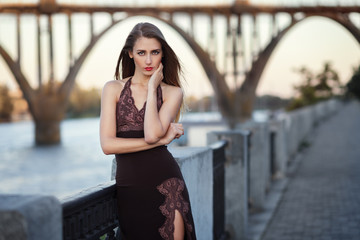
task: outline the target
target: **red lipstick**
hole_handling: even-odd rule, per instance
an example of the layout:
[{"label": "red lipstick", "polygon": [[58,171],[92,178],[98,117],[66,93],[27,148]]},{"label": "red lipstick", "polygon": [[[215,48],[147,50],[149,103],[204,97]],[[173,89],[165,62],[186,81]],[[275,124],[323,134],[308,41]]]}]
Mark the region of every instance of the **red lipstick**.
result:
[{"label": "red lipstick", "polygon": [[146,67],[145,69],[146,71],[150,71],[154,68],[152,67]]}]

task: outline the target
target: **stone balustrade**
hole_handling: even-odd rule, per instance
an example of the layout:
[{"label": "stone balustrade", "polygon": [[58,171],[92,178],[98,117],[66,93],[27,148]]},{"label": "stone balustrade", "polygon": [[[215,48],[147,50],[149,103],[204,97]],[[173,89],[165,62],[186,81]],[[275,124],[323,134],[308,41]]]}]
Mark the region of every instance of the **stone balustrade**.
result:
[{"label": "stone balustrade", "polygon": [[62,240],[62,206],[58,199],[52,196],[30,195],[0,195],[0,239],[3,240],[13,239],[20,240],[32,240],[47,239]]},{"label": "stone balustrade", "polygon": [[[193,216],[197,234],[199,239],[212,239],[213,231],[213,166],[212,162],[213,154],[211,147],[175,147],[169,149],[172,154],[179,165],[188,189]],[[112,170],[112,179],[114,179],[116,170],[116,164],[114,159]]]},{"label": "stone balustrade", "polygon": [[225,197],[225,228],[229,235],[234,239],[243,239],[246,235],[248,216],[248,192],[249,188],[248,184],[249,170],[249,141],[250,131],[234,130],[232,131],[216,131],[208,133],[207,136],[208,144],[211,144],[220,140],[226,140],[228,144],[225,150],[226,161],[224,166],[225,168],[225,189],[224,193]]},{"label": "stone balustrade", "polygon": [[[288,164],[304,143],[305,139],[312,131],[314,127],[333,114],[341,107],[342,103],[336,100],[330,100],[281,115],[266,122],[257,123],[251,122],[239,125],[236,130],[220,130],[209,132],[207,136],[208,147],[176,147],[170,148],[180,167],[188,188],[198,240],[221,239],[226,235],[231,239],[245,239],[247,235],[248,224],[248,218],[252,211],[262,211],[268,191],[273,179],[285,177]],[[114,211],[110,206],[114,201],[114,181],[84,191],[61,201],[49,196],[0,195],[0,239],[65,239],[67,231],[74,231],[81,226],[93,233],[89,219],[94,218],[94,214],[102,214],[109,210]],[[220,148],[224,148],[223,157],[223,166],[218,167],[214,158],[216,149]],[[80,220],[68,213],[80,214],[76,211],[83,206],[84,216]],[[114,229],[114,215],[104,222]],[[95,206],[88,202],[90,196],[100,204]],[[63,230],[62,223],[71,226]],[[71,219],[70,224],[66,223],[67,219]]]}]

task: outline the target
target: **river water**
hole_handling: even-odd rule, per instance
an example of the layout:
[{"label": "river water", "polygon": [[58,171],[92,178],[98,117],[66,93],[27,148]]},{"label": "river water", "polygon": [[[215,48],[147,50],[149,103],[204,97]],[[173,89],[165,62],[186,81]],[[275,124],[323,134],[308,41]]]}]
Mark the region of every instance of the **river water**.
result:
[{"label": "river water", "polygon": [[61,129],[61,136],[62,140],[61,144],[54,146],[35,147],[34,140],[34,124],[30,121],[25,122],[7,123],[0,124],[0,193],[15,194],[47,194],[54,195],[60,198],[79,191],[85,188],[91,187],[110,180],[111,167],[113,156],[104,155],[100,147],[99,136],[99,118],[89,118],[85,119],[67,120],[62,122]]},{"label": "river water", "polygon": [[[38,194],[55,195],[58,199],[80,191],[86,188],[92,187],[110,180],[113,155],[105,155],[101,150],[99,138],[99,118],[87,118],[85,119],[70,119],[64,120],[61,124],[61,144],[54,146],[35,146],[34,139],[34,125],[32,121],[5,123],[0,124],[0,194]],[[194,114],[190,113],[181,120],[184,122],[192,122],[185,130],[185,134],[178,143],[184,144],[184,140],[190,146],[202,146],[206,145],[206,135],[207,131],[224,129],[224,125],[221,122],[221,115],[217,113]],[[254,117],[260,119],[265,115],[260,113]]]}]

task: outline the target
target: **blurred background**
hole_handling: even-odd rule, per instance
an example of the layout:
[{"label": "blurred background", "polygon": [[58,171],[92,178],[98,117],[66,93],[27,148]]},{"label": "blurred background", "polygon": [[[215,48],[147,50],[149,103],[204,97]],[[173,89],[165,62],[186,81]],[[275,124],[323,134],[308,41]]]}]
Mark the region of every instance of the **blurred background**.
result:
[{"label": "blurred background", "polygon": [[[123,20],[109,30],[93,47],[84,61],[75,78],[66,106],[65,114],[60,124],[60,140],[58,144],[37,144],[35,135],[37,130],[27,102],[24,98],[24,94],[4,57],[0,57],[0,193],[37,193],[52,194],[61,197],[109,180],[113,156],[107,156],[102,153],[99,141],[99,118],[101,89],[106,82],[113,79],[118,56],[128,34],[136,23],[145,21],[152,22],[160,28],[168,42],[178,56],[183,66],[183,82],[188,109],[182,116],[181,120],[186,128],[186,134],[172,145],[191,146],[206,146],[206,131],[229,128],[227,122],[219,108],[212,85],[197,55],[179,33],[161,20],[147,16],[132,16],[122,12],[114,13],[111,18],[108,13],[100,12],[92,14],[92,26],[89,13],[73,13],[71,17],[71,39],[69,45],[68,36],[68,14],[53,14],[51,36],[49,32],[49,18],[45,15],[38,16],[27,12],[25,7],[22,14],[0,11],[0,44],[12,59],[16,59],[21,67],[21,71],[32,89],[41,89],[41,85],[48,87],[52,84],[55,90],[67,77],[70,69],[87,46],[93,35],[97,35],[115,20]],[[304,89],[310,76],[315,79],[322,73],[328,74],[330,93],[325,97],[331,97],[345,94],[345,87],[360,64],[360,50],[359,43],[350,32],[337,22],[323,16],[312,16],[303,20],[290,29],[278,44],[272,53],[261,75],[256,91],[256,97],[252,113],[252,120],[263,121],[290,108],[300,106],[303,102],[301,89]],[[272,15],[259,13],[254,24],[252,16],[245,14],[241,17],[242,39],[242,69],[235,78],[226,75],[230,64],[227,58],[226,17],[217,14],[211,23],[207,14],[194,14],[192,21],[187,13],[181,12],[172,15],[173,22],[186,32],[192,32],[192,38],[204,49],[212,48],[209,52],[219,72],[224,73],[226,81],[230,89],[235,90],[241,86],[258,53],[268,45],[273,36],[273,29],[282,30],[292,23],[291,15],[284,13],[277,13],[274,27]],[[121,7],[127,8],[196,7],[225,7],[234,5],[235,1],[217,0],[184,0],[180,1],[148,0],[125,1],[111,0],[57,0],[57,4],[114,8]],[[360,6],[360,2],[356,0],[251,0],[236,2],[243,7],[252,6],[285,7],[295,8],[325,6],[336,7],[348,7]],[[12,5],[24,6],[38,4],[40,1],[12,0],[0,0],[0,10],[5,6]],[[360,12],[349,13],[350,21],[360,29]],[[38,33],[40,33],[40,62],[38,54]],[[211,31],[215,32],[215,37],[209,38]],[[70,45],[72,50],[70,58],[68,52]],[[49,46],[51,37],[53,47]]]}]

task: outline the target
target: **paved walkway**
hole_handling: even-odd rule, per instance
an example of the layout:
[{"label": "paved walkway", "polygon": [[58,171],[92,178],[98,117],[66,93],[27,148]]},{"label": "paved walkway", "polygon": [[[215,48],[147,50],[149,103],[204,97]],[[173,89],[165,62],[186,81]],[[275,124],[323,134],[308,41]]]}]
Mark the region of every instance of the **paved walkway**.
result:
[{"label": "paved walkway", "polygon": [[261,240],[360,240],[360,103],[354,102],[347,105],[335,115],[326,121],[317,128],[310,139],[311,146],[307,149],[294,175],[290,177],[289,182],[275,213]]}]

